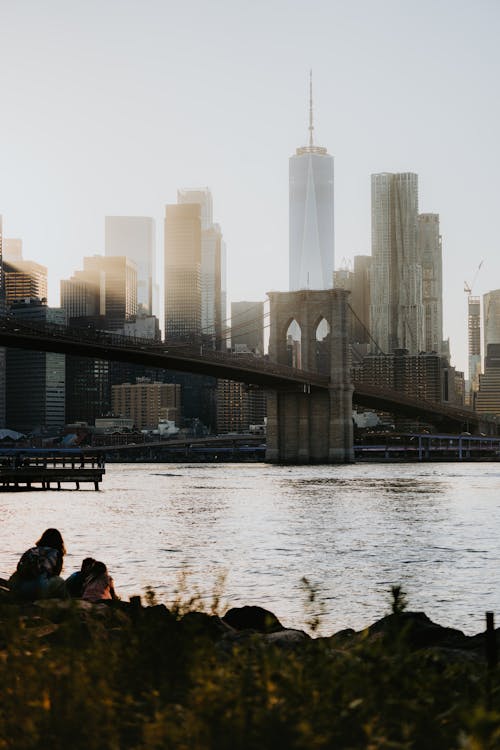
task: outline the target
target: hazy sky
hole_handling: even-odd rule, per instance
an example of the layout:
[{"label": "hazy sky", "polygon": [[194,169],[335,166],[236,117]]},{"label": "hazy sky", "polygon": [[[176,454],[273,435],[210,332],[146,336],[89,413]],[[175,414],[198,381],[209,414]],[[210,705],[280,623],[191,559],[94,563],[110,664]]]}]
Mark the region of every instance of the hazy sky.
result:
[{"label": "hazy sky", "polygon": [[377,0],[191,0],[185,3],[161,0],[0,0],[0,204],[5,236],[24,238],[24,256],[49,266],[50,302],[59,303],[59,281],[81,266],[83,256],[103,252],[105,214],[154,215],[158,224],[158,253],[162,252],[162,227],[165,204],[175,202],[177,187],[209,186],[213,192],[215,218],[221,225],[228,248],[229,299],[261,299],[269,289],[288,290],[288,157],[307,140],[308,70],[314,69],[316,141],[335,156],[336,265],[356,254],[370,253],[370,173],[384,171],[413,171],[419,173],[420,211],[440,213],[443,241],[445,336],[450,336],[454,362],[466,368],[466,299],[462,282],[471,281],[481,259],[485,259],[474,290],[478,294],[500,287],[499,219],[500,131],[500,0]]}]

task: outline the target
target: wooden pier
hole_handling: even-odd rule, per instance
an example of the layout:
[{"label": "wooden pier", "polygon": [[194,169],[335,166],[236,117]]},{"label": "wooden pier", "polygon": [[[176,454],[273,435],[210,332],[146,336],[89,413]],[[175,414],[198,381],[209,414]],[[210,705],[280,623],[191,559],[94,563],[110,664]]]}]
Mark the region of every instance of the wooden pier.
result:
[{"label": "wooden pier", "polygon": [[80,483],[93,483],[95,490],[99,490],[99,484],[102,480],[105,469],[104,460],[102,455],[84,453],[73,449],[63,450],[31,449],[15,449],[0,451],[0,491],[33,490],[60,490],[63,484],[75,484],[75,489],[80,489]]}]

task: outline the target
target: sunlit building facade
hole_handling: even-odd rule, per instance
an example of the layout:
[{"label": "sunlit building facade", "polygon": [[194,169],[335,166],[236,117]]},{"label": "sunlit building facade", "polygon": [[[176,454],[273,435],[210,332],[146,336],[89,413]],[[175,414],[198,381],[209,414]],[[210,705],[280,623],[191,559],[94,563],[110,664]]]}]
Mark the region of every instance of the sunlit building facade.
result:
[{"label": "sunlit building facade", "polygon": [[47,299],[47,268],[41,264],[31,261],[20,260],[14,261],[8,261],[4,260],[3,265],[4,270],[6,302],[8,306],[14,302],[23,299],[36,298],[43,299]]},{"label": "sunlit building facade", "polygon": [[200,342],[201,336],[201,206],[197,203],[167,205],[165,220],[165,340],[189,343]]},{"label": "sunlit building facade", "polygon": [[222,336],[222,328],[226,315],[226,251],[221,229],[219,224],[213,222],[213,201],[210,188],[179,189],[177,196],[178,204],[198,204],[200,208],[201,232],[201,250],[200,273],[201,297],[201,328],[202,340],[215,348],[219,348],[223,345]]}]

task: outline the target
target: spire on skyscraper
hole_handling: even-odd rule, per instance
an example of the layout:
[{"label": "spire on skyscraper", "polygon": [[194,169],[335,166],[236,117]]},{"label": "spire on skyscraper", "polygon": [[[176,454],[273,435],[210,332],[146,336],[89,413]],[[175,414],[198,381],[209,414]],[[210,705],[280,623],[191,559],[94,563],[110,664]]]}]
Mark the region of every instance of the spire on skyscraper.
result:
[{"label": "spire on skyscraper", "polygon": [[312,69],[310,69],[309,95],[309,147],[313,147],[313,132],[314,128],[313,121],[313,106],[312,83]]}]

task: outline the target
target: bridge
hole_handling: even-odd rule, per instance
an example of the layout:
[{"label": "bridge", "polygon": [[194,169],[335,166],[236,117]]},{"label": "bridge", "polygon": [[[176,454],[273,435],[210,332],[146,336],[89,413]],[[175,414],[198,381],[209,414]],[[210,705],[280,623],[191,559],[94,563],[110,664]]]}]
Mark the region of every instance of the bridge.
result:
[{"label": "bridge", "polygon": [[[347,293],[343,290],[310,290],[290,293],[269,292],[271,322],[269,359],[243,355],[232,355],[197,346],[168,344],[92,329],[74,328],[36,322],[21,322],[13,317],[0,317],[0,346],[47,351],[106,360],[123,361],[163,369],[208,375],[242,382],[268,390],[268,429],[266,458],[271,461],[298,463],[323,462],[348,462],[354,459],[352,433],[352,401],[361,406],[404,414],[412,418],[439,424],[441,430],[497,433],[497,422],[480,417],[470,410],[416,399],[398,392],[360,386],[353,387],[350,377],[350,358],[347,337]],[[302,367],[298,369],[287,365],[286,333],[292,320],[299,322],[303,332]],[[317,371],[316,350],[316,330],[320,320],[325,320],[330,330],[328,350],[328,375]]]}]

